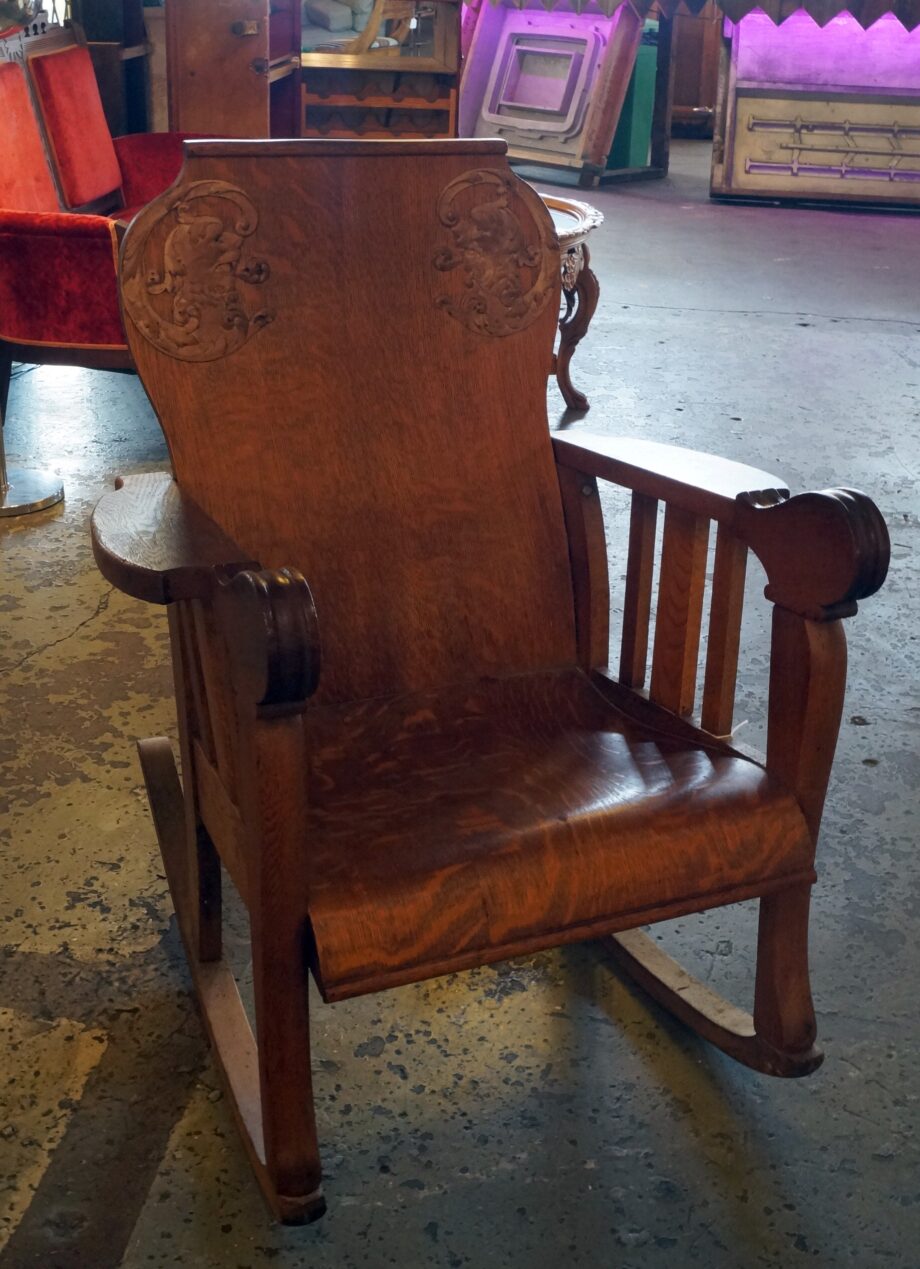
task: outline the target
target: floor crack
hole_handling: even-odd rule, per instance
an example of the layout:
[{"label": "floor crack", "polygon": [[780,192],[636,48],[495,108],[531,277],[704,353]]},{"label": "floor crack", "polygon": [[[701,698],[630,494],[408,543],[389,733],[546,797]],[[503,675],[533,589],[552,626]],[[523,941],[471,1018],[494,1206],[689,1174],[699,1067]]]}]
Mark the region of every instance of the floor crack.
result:
[{"label": "floor crack", "polygon": [[107,610],[111,597],[115,590],[115,586],[110,586],[100,598],[94,611],[75,626],[72,630],[58,638],[40,646],[28,652],[17,662],[0,670],[0,678],[7,677],[38,656],[68,641],[94,621]]},{"label": "floor crack", "polygon": [[848,322],[862,322],[878,324],[903,325],[918,329],[917,319],[903,319],[873,316],[841,315],[800,311],[747,308],[736,309],[660,304],[651,304],[633,301],[620,304],[620,308],[628,309],[663,311],[670,311],[678,313],[699,313],[703,314],[764,317],[775,316],[807,318],[815,318],[839,323]]}]

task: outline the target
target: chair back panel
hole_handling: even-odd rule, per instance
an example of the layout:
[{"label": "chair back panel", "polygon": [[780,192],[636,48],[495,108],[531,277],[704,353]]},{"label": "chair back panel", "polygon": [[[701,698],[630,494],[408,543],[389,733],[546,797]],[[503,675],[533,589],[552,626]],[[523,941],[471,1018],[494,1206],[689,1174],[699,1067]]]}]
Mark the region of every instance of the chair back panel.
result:
[{"label": "chair back panel", "polygon": [[46,159],[41,137],[23,70],[17,62],[0,62],[0,118],[3,128],[3,160],[0,164],[0,205],[3,209],[28,212],[57,212],[60,208]]},{"label": "chair back panel", "polygon": [[104,113],[89,53],[84,46],[73,45],[30,55],[28,62],[64,202],[68,209],[80,207],[112,194],[121,187],[121,172]]},{"label": "chair back panel", "polygon": [[572,664],[575,657],[571,578],[558,484],[547,425],[546,390],[559,304],[559,255],[552,223],[537,195],[509,172],[501,142],[308,142],[193,142],[178,184],[138,215],[124,240],[121,281],[127,333],[137,367],[166,432],[176,477],[187,493],[265,567],[294,566],[307,576],[317,604],[324,653],[320,692],[325,699],[354,700],[479,676]]}]

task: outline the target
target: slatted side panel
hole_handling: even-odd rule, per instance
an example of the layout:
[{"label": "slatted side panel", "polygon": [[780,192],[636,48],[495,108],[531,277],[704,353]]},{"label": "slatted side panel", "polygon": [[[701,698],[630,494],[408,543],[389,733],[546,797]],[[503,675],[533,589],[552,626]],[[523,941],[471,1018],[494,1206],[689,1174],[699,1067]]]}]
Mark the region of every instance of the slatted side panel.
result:
[{"label": "slatted side panel", "polygon": [[[710,549],[711,525],[709,519],[666,505],[658,554],[658,500],[641,494],[632,494],[619,669],[620,681],[636,690],[645,687],[651,654],[650,699],[681,716],[693,715],[697,703],[697,684],[702,676],[701,726],[716,735],[728,735],[732,729],[747,559],[747,550],[721,525],[716,531],[714,556]],[[705,666],[700,668],[700,648],[706,602],[707,567],[712,566],[712,580],[709,592]]]},{"label": "slatted side panel", "polygon": [[670,505],[666,510],[660,571],[650,694],[652,700],[679,715],[691,714],[695,701],[696,680],[709,531],[709,521]]}]

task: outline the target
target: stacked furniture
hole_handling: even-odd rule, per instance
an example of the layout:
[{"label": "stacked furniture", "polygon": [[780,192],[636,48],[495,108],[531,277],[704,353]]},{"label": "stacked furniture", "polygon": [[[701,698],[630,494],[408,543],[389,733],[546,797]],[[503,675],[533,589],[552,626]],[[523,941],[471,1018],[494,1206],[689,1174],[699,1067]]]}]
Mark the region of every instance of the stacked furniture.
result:
[{"label": "stacked furniture", "polygon": [[305,0],[302,9],[292,0],[269,5],[268,0],[225,0],[217,7],[194,0],[168,0],[166,12],[171,128],[234,137],[360,136],[367,138],[454,136],[457,128],[460,5],[458,0]]},{"label": "stacked furniture", "polygon": [[231,137],[290,137],[298,135],[301,12],[298,0],[224,0],[216,5],[195,0],[168,0],[166,7],[166,33],[170,129]]},{"label": "stacked furniture", "polygon": [[307,19],[339,8],[353,15],[353,31],[344,30],[317,42],[311,28],[304,27],[302,46],[302,105],[298,134],[303,136],[379,138],[455,136],[457,131],[460,34],[460,4],[449,0],[372,0],[355,0],[354,7],[337,4],[337,0],[305,0]]}]

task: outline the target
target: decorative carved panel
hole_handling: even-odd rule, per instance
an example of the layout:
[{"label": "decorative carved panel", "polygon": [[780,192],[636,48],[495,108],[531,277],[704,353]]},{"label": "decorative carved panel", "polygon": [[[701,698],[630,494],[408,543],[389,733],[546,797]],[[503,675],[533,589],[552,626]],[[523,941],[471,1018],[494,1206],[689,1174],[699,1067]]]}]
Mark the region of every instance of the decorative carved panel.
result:
[{"label": "decorative carved panel", "polygon": [[532,211],[526,186],[506,173],[482,169],[469,171],[449,183],[441,193],[437,207],[439,221],[450,233],[450,243],[437,251],[432,264],[440,274],[461,270],[465,292],[458,300],[455,294],[439,294],[436,305],[480,335],[505,336],[528,327],[544,310],[559,283],[559,245],[550,223]]},{"label": "decorative carved panel", "polygon": [[256,232],[259,216],[250,198],[241,190],[223,181],[198,181],[158,201],[139,216],[126,238],[122,277],[124,312],[151,343],[170,356],[187,361],[212,361],[232,354],[273,319],[273,314],[259,304],[259,290],[270,277],[269,263],[246,253],[247,240]]}]

